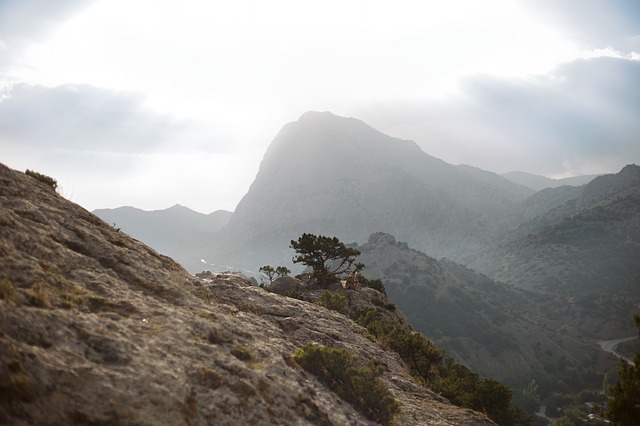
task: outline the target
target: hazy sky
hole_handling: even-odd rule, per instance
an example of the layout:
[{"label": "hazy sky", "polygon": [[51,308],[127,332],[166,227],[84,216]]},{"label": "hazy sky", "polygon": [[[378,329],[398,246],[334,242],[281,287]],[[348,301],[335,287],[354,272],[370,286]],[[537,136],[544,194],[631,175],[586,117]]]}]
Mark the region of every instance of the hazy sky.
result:
[{"label": "hazy sky", "polygon": [[640,163],[640,2],[636,0],[565,0],[329,1],[63,0],[1,0],[0,5],[0,161],[18,170],[33,169],[57,178],[63,195],[88,209],[129,205],[150,210],[165,208],[177,203],[205,213],[218,209],[233,210],[253,180],[265,150],[280,128],[309,110],[330,111],[339,115],[359,118],[386,134],[416,141],[428,153],[454,164],[469,164],[500,173],[518,170],[555,177],[619,171],[627,163]]}]

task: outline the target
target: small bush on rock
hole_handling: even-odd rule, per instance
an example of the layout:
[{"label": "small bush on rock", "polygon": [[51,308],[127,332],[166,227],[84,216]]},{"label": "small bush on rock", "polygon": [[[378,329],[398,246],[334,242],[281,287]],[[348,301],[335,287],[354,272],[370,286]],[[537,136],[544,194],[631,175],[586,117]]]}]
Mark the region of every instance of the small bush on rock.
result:
[{"label": "small bush on rock", "polygon": [[325,290],[322,293],[320,297],[316,303],[328,309],[336,311],[340,313],[345,313],[347,309],[347,297],[336,293]]},{"label": "small bush on rock", "polygon": [[284,292],[284,296],[300,300],[304,300],[303,294],[301,291],[293,289],[289,289],[291,290],[287,290]]},{"label": "small bush on rock", "polygon": [[443,354],[443,350],[434,345],[434,343],[419,333],[406,329],[399,324],[387,321],[382,316],[376,309],[366,309],[361,311],[355,320],[359,324],[363,326],[384,345],[397,353],[405,362],[409,368],[412,375],[428,383],[431,376],[430,374],[432,365],[437,365],[442,360]]},{"label": "small bush on rock", "polygon": [[49,186],[54,190],[56,190],[57,186],[57,181],[54,179],[50,177],[40,173],[26,169],[25,174]]},{"label": "small bush on rock", "polygon": [[307,342],[305,346],[295,351],[293,357],[300,366],[315,376],[341,398],[348,402],[369,419],[384,424],[390,424],[394,414],[399,410],[399,405],[379,377],[383,371],[383,366],[374,366],[372,362],[364,366],[358,366],[360,360],[346,350],[327,347]]}]

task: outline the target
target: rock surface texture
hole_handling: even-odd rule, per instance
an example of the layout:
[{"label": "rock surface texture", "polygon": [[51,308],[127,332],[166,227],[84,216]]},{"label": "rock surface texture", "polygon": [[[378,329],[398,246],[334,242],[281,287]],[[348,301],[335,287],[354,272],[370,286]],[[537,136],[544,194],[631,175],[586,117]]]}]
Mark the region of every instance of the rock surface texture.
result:
[{"label": "rock surface texture", "polygon": [[134,425],[269,425],[368,425],[369,421],[292,361],[291,353],[308,341],[345,349],[361,358],[386,367],[381,378],[402,407],[393,421],[403,425],[427,425],[494,424],[482,414],[455,407],[414,381],[397,355],[368,340],[363,329],[343,315],[308,302],[277,295],[251,285],[244,277],[234,274],[210,274],[202,279],[190,275],[178,264],[109,225],[29,176],[0,165],[0,424],[25,425],[43,424]]}]

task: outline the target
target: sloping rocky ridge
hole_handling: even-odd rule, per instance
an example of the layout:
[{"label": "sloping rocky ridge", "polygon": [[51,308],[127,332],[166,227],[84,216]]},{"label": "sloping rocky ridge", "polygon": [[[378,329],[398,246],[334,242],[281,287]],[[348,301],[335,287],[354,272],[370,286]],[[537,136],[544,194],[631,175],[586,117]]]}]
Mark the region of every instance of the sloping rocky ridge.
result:
[{"label": "sloping rocky ridge", "polygon": [[498,226],[498,219],[524,199],[530,191],[497,175],[471,168],[460,168],[428,155],[414,142],[390,137],[353,118],[339,117],[327,112],[307,112],[297,121],[285,125],[266,151],[255,180],[237,207],[229,224],[219,233],[192,240],[182,248],[176,258],[189,269],[197,268],[200,258],[255,269],[265,264],[285,264],[290,262],[289,241],[297,238],[304,232],[337,236],[343,241],[365,241],[372,232],[380,231],[389,232],[432,255],[460,258],[485,246]]},{"label": "sloping rocky ridge", "polygon": [[308,340],[345,349],[386,367],[382,379],[402,407],[396,419],[399,424],[492,424],[484,415],[452,406],[411,379],[398,355],[382,349],[365,337],[364,330],[344,316],[309,303],[269,293],[250,284],[245,278],[234,274],[215,275],[206,280],[193,277],[178,264],[109,225],[32,178],[0,164],[0,423],[13,425],[52,424],[192,425],[211,424],[367,425],[371,423],[289,360],[289,355]]}]

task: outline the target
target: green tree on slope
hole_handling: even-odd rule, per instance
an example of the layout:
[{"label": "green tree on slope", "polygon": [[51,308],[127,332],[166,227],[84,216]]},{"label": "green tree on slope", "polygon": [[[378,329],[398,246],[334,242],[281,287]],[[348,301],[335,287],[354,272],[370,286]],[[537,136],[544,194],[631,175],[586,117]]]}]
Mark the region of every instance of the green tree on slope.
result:
[{"label": "green tree on slope", "polygon": [[360,253],[357,249],[353,248],[347,247],[336,237],[329,237],[305,233],[296,240],[291,240],[291,247],[296,251],[297,255],[292,258],[294,263],[300,263],[312,267],[314,277],[321,286],[325,285],[328,278],[334,277],[349,271],[353,267],[357,270],[361,269],[365,265],[359,264],[354,264],[356,258]]},{"label": "green tree on slope", "polygon": [[[625,360],[621,360],[619,370],[620,380],[609,389],[610,398],[605,413],[606,417],[613,421],[614,424],[623,426],[630,425],[637,425],[640,420],[640,352],[637,352],[634,357],[634,364],[629,364]],[[640,335],[640,313],[634,316],[635,323],[638,328]]]}]

